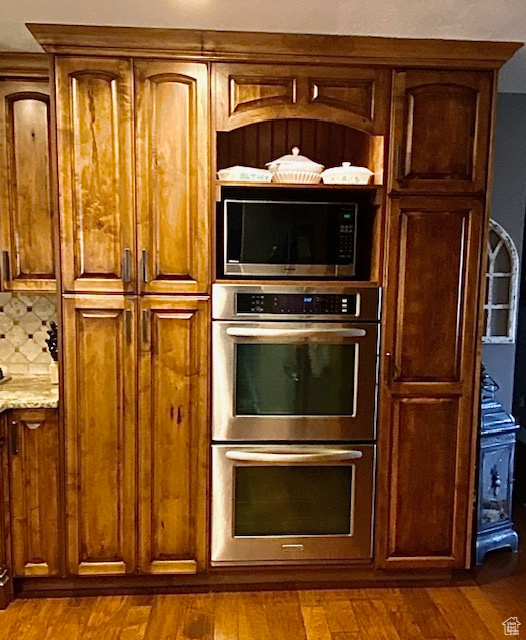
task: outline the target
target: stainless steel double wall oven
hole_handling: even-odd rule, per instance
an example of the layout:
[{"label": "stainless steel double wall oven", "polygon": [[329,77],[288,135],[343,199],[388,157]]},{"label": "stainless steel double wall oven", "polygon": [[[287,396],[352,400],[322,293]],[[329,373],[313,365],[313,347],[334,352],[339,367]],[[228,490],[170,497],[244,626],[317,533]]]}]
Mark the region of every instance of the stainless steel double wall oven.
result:
[{"label": "stainless steel double wall oven", "polygon": [[378,344],[380,289],[321,284],[317,286],[285,285],[213,284],[212,468],[213,472],[212,511],[212,564],[275,563],[324,560],[365,559],[371,558],[374,482]]}]

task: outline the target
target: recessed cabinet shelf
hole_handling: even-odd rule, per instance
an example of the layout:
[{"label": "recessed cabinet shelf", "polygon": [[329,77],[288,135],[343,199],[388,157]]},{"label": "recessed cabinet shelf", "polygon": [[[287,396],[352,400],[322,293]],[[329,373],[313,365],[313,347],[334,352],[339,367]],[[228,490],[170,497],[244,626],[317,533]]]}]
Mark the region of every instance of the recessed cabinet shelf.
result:
[{"label": "recessed cabinet shelf", "polygon": [[217,180],[215,184],[219,187],[239,187],[262,188],[262,189],[273,188],[281,189],[288,188],[311,190],[322,189],[356,191],[362,192],[367,191],[380,191],[383,189],[383,185],[370,184],[366,185],[330,185],[322,183],[316,184],[275,183],[240,182],[228,181],[223,181]]}]

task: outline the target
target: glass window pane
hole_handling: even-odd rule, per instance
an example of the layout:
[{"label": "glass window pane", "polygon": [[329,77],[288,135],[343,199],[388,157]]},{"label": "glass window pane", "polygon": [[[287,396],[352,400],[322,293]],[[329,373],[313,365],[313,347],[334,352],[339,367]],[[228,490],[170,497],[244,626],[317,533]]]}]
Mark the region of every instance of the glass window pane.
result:
[{"label": "glass window pane", "polygon": [[491,250],[494,250],[498,243],[500,239],[500,237],[492,228],[489,233],[489,243]]},{"label": "glass window pane", "polygon": [[510,302],[509,287],[510,289],[510,278],[506,277],[495,277],[493,280],[493,295],[492,304],[509,304]]},{"label": "glass window pane", "polygon": [[508,325],[509,311],[505,309],[493,309],[491,319],[491,336],[508,336]]},{"label": "glass window pane", "polygon": [[351,535],[352,483],[352,466],[270,466],[254,467],[235,467],[235,536],[309,535]]},{"label": "glass window pane", "polygon": [[495,260],[494,269],[495,273],[511,273],[511,262],[509,253],[506,246],[503,244],[497,254]]},{"label": "glass window pane", "polygon": [[356,352],[356,344],[300,344],[296,343],[278,344],[246,344],[238,343],[236,347],[236,415],[354,415],[354,375]]}]

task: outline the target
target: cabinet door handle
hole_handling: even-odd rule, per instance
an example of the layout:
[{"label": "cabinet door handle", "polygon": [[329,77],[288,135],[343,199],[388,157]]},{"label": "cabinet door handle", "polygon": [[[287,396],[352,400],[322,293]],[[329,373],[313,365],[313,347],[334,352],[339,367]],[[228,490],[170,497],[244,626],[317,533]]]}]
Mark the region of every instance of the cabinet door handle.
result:
[{"label": "cabinet door handle", "polygon": [[7,251],[3,251],[2,254],[2,260],[3,278],[5,282],[7,282],[11,280],[10,275],[10,271],[9,252]]},{"label": "cabinet door handle", "polygon": [[399,181],[403,179],[403,152],[402,145],[398,145],[396,155],[396,171],[395,175],[397,181],[398,179]]},{"label": "cabinet door handle", "polygon": [[394,370],[394,358],[392,354],[390,353],[386,353],[385,356],[386,360],[387,382],[390,386],[393,383],[395,371]]},{"label": "cabinet door handle", "polygon": [[149,333],[148,329],[150,328],[148,326],[149,322],[148,311],[143,309],[142,314],[142,338],[144,343],[148,343]]},{"label": "cabinet door handle", "polygon": [[132,339],[132,311],[126,308],[125,313],[125,321],[126,341],[129,345],[130,344]]},{"label": "cabinet door handle", "polygon": [[11,422],[10,434],[11,446],[11,455],[17,455],[19,451],[18,450],[18,425],[17,421],[13,420]]},{"label": "cabinet door handle", "polygon": [[142,251],[142,279],[145,284],[148,282],[148,252],[145,248]]},{"label": "cabinet door handle", "polygon": [[131,250],[127,248],[124,250],[123,263],[123,282],[127,283],[131,282]]}]

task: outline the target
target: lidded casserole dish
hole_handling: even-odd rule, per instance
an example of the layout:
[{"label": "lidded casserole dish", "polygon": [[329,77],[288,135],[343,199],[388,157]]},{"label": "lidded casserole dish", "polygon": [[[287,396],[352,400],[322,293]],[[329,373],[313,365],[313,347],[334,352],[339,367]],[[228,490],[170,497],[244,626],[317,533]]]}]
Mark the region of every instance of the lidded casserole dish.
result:
[{"label": "lidded casserole dish", "polygon": [[324,169],[324,166],[311,160],[305,156],[299,155],[299,147],[294,147],[291,154],[285,155],[273,161],[266,164],[269,170],[272,174],[272,181],[278,183],[315,184],[321,182],[321,174]]},{"label": "lidded casserole dish", "polygon": [[369,182],[373,172],[366,167],[354,166],[349,162],[343,162],[341,166],[327,169],[321,174],[324,184],[353,185],[367,185]]}]

